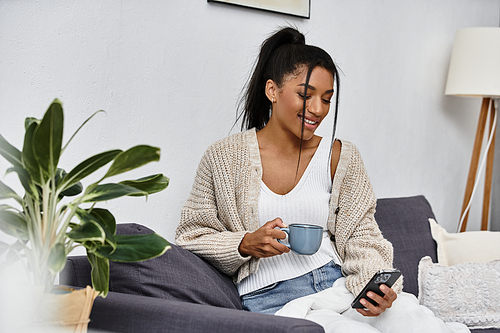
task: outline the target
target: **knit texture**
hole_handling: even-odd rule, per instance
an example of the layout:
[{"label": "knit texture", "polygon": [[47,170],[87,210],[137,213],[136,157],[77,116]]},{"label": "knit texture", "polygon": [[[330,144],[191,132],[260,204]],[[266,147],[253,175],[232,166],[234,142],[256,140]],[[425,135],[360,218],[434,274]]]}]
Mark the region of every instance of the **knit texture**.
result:
[{"label": "knit texture", "polygon": [[[237,249],[244,235],[259,229],[258,216],[258,199],[262,177],[262,168],[255,128],[228,137],[212,144],[206,151],[198,167],[191,193],[182,210],[180,222],[176,231],[176,243],[208,261],[223,273],[232,276],[236,284],[258,269],[259,259],[254,257],[242,257]],[[376,199],[358,150],[352,143],[342,140],[342,149],[333,184],[327,228],[334,237],[334,246],[342,263],[342,270],[346,278],[346,286],[354,295],[358,293],[378,269],[392,268],[393,253],[392,246],[382,235],[374,218]],[[401,278],[393,288],[399,292],[402,288]]]}]

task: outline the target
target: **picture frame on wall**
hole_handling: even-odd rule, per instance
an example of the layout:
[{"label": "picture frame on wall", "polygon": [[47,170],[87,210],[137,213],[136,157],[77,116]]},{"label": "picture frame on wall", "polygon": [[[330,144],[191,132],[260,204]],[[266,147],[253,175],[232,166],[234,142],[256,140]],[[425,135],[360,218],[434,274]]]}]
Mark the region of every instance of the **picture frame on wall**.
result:
[{"label": "picture frame on wall", "polygon": [[221,3],[245,7],[268,11],[304,18],[309,19],[310,17],[310,0],[207,0],[207,2]]}]

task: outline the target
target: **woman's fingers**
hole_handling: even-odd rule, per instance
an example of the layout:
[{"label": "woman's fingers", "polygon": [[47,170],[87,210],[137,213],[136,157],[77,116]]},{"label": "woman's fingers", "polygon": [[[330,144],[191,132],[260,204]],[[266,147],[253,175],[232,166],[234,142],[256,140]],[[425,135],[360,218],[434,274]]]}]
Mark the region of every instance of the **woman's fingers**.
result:
[{"label": "woman's fingers", "polygon": [[397,294],[394,290],[390,288],[385,285],[381,285],[380,290],[386,294],[383,297],[377,294],[372,292],[368,292],[367,296],[378,304],[378,306],[373,305],[372,303],[365,299],[362,299],[361,302],[366,309],[357,309],[358,312],[365,316],[377,316],[384,312],[384,311],[392,306],[392,303],[397,299]]},{"label": "woman's fingers", "polygon": [[268,228],[273,229],[277,227],[281,228],[285,228],[288,227],[282,220],[282,219],[278,217],[273,220],[268,222],[261,227],[262,228]]},{"label": "woman's fingers", "polygon": [[249,255],[261,258],[271,257],[280,254],[289,252],[290,250],[287,246],[277,241],[276,239],[286,239],[286,233],[274,228],[279,227],[287,227],[280,218],[273,219],[275,220],[270,221],[252,233],[247,233],[240,244],[239,251],[242,255],[247,256]]}]

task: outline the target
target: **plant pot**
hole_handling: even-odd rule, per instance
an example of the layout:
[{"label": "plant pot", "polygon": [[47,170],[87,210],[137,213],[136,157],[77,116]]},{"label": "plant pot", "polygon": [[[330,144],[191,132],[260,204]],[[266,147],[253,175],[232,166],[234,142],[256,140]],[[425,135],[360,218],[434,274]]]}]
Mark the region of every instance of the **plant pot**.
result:
[{"label": "plant pot", "polygon": [[44,293],[37,307],[36,314],[31,326],[37,329],[32,332],[65,332],[82,333],[87,332],[89,318],[93,303],[98,294],[92,287],[88,286],[84,289],[77,290],[61,286],[56,286],[52,292],[48,293]]}]

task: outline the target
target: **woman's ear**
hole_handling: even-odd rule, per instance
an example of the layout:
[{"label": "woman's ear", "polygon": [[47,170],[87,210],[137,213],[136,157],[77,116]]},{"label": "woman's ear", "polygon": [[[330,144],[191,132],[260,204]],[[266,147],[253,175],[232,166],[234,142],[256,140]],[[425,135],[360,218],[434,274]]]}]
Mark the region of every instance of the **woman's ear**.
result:
[{"label": "woman's ear", "polygon": [[265,93],[268,98],[272,103],[276,102],[277,98],[278,91],[278,87],[277,86],[273,80],[269,79],[270,80],[267,80],[265,88]]}]

